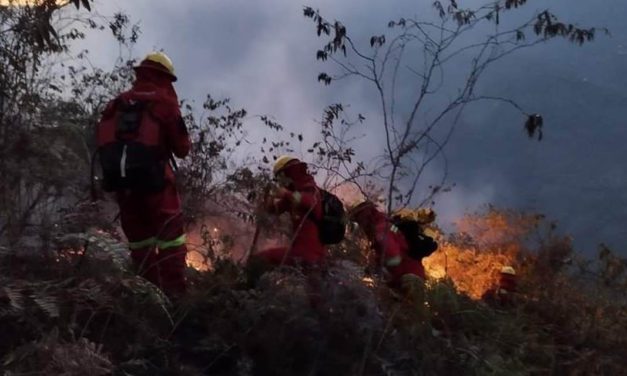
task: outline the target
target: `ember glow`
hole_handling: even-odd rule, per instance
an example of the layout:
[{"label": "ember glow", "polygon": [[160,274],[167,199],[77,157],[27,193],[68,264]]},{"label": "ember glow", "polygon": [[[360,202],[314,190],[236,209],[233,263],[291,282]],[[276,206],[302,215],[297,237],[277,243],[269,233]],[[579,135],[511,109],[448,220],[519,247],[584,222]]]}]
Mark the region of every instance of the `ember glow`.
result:
[{"label": "ember glow", "polygon": [[206,224],[198,228],[188,232],[187,237],[187,243],[188,251],[186,259],[186,262],[188,266],[199,271],[207,271],[211,269],[210,253],[214,251],[215,246],[219,244],[219,228]]},{"label": "ember glow", "polygon": [[195,269],[199,271],[207,271],[211,268],[207,257],[198,251],[189,251],[186,257],[186,262],[188,266]]},{"label": "ember glow", "polygon": [[231,258],[238,261],[244,254],[244,250],[248,248],[254,227],[249,224],[243,224],[235,220],[223,217],[213,217],[208,219],[191,229],[187,231],[187,241],[188,253],[186,259],[187,265],[199,271],[207,271],[212,269],[212,260]]}]

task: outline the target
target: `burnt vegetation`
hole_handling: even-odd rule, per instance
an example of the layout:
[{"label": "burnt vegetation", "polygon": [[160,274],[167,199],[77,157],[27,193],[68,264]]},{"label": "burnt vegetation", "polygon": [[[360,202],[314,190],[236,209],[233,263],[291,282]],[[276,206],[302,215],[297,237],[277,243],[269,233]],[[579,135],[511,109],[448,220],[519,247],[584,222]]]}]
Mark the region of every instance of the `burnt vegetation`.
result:
[{"label": "burnt vegetation", "polygon": [[[306,6],[304,13],[324,42],[314,57],[333,66],[328,73],[319,73],[318,80],[329,86],[351,77],[369,82],[380,100],[381,128],[386,137],[385,152],[371,163],[360,160],[355,133],[369,121],[345,104],[335,103],[321,110],[318,139],[288,131],[270,115],[252,115],[232,102],[208,95],[203,103],[184,100],[181,107],[193,139],[193,152],[178,171],[190,232],[190,293],[175,305],[154,286],[133,274],[111,203],[92,190],[93,129],[106,102],[132,82],[133,56],[120,56],[114,69],[108,72],[90,65],[88,51],[73,51],[72,42],[85,38],[86,30],[111,32],[121,51],[129,51],[142,33],[124,13],[104,18],[89,0],[73,0],[64,5],[46,0],[35,6],[0,6],[0,334],[0,370],[6,375],[44,374],[49,375],[289,375],[594,374],[618,375],[627,368],[627,261],[602,244],[596,259],[585,259],[575,252],[570,241],[542,216],[490,208],[461,220],[458,233],[446,236],[435,228],[441,249],[424,262],[432,279],[402,294],[388,289],[377,276],[364,275],[367,250],[364,240],[350,230],[345,241],[331,249],[331,263],[320,277],[322,302],[313,308],[308,295],[308,275],[296,268],[282,268],[265,274],[252,289],[240,260],[248,250],[256,227],[268,238],[284,236],[283,229],[258,212],[257,205],[270,181],[270,167],[280,154],[302,150],[320,184],[331,190],[353,185],[360,195],[385,196],[389,208],[430,202],[434,195],[447,192],[446,171],[440,182],[420,187],[425,166],[441,157],[460,110],[470,103],[495,100],[510,104],[525,116],[528,137],[542,139],[543,117],[520,108],[514,100],[478,94],[474,86],[488,66],[507,54],[561,37],[580,45],[593,40],[599,30],[564,23],[546,10],[523,25],[487,36],[480,43],[461,47],[453,42],[481,23],[501,23],[501,14],[525,6],[526,0],[496,1],[474,10],[464,9],[455,1],[433,3],[438,23],[403,18],[389,22],[387,31],[362,40],[353,40],[345,24],[327,21],[318,11]],[[440,90],[439,77],[451,59],[469,52],[465,82],[437,116],[421,116],[429,97]],[[514,307],[488,305],[478,298],[497,278],[493,271],[506,264],[517,266],[521,287]],[[414,78],[414,102],[398,102],[395,88],[404,73]],[[424,64],[404,65],[403,54],[416,46]],[[256,140],[251,130],[263,126],[265,138]]]}]

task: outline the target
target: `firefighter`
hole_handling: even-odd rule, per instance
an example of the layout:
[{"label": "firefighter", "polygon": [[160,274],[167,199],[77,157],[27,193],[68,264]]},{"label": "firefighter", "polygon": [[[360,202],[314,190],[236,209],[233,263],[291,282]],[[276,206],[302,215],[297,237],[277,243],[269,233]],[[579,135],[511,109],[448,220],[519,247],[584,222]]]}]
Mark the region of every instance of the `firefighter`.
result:
[{"label": "firefighter", "polygon": [[285,246],[266,249],[253,256],[254,259],[261,260],[272,265],[289,265],[302,264],[308,266],[320,266],[326,258],[326,248],[320,239],[317,222],[322,216],[321,193],[314,180],[313,176],[308,172],[306,163],[302,162],[296,158],[288,156],[282,156],[274,163],[273,174],[278,186],[271,193],[264,204],[265,210],[273,214],[289,213],[292,225],[292,231],[289,244]]},{"label": "firefighter", "polygon": [[409,257],[409,246],[407,241],[400,231],[383,212],[379,211],[374,203],[370,201],[365,201],[353,207],[348,212],[349,219],[357,223],[365,234],[375,252],[371,255],[370,264],[385,271],[389,287],[400,289],[404,289],[404,285],[413,283],[417,280],[424,281],[425,273],[421,260]]},{"label": "firefighter", "polygon": [[185,273],[187,248],[180,199],[176,188],[174,171],[169,162],[173,155],[179,158],[187,157],[191,147],[191,141],[179,108],[179,102],[173,84],[177,79],[172,61],[162,52],[149,53],[135,69],[136,79],[130,90],[122,93],[107,105],[98,127],[98,140],[105,190],[115,191],[120,210],[121,226],[128,240],[132,260],[138,274],[155,284],[170,296],[180,296],[186,289]]},{"label": "firefighter", "polygon": [[322,305],[322,281],[324,272],[323,268],[327,250],[321,239],[318,224],[323,216],[322,195],[305,163],[296,158],[288,156],[281,156],[276,161],[273,167],[273,174],[277,185],[263,203],[263,209],[272,214],[279,215],[283,213],[289,213],[292,229],[289,243],[284,246],[266,249],[256,254],[252,255],[247,264],[248,283],[251,287],[255,285],[262,274],[273,267],[282,265],[301,266],[307,275],[307,292],[312,308],[317,309]]},{"label": "firefighter", "polygon": [[517,290],[517,274],[515,270],[512,266],[506,265],[501,268],[500,270],[498,283],[493,287],[487,290],[482,296],[482,300],[488,304],[503,307],[512,306]]}]

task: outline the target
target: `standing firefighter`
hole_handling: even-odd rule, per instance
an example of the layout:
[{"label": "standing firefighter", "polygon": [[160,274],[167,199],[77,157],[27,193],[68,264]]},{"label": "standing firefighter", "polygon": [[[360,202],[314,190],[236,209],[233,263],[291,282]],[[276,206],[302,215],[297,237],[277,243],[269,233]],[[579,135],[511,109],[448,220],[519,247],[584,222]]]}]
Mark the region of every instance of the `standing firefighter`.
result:
[{"label": "standing firefighter", "polygon": [[169,161],[174,156],[184,158],[190,152],[191,142],[179,108],[177,95],[172,84],[176,79],[172,62],[163,52],[150,53],[135,69],[136,80],[130,90],[121,94],[107,105],[97,129],[97,141],[103,174],[103,190],[117,193],[122,228],[128,239],[132,259],[138,273],[159,287],[169,296],[176,296],[185,292],[186,284],[184,274],[187,254],[180,199],[177,192],[174,173]]},{"label": "standing firefighter", "polygon": [[403,288],[405,284],[418,280],[424,280],[425,274],[421,259],[432,253],[437,247],[437,243],[429,237],[423,235],[417,225],[415,229],[411,226],[397,218],[391,219],[376,208],[375,204],[370,201],[365,201],[349,210],[349,218],[357,223],[364,232],[375,251],[374,255],[371,255],[370,264],[378,268],[382,267],[387,275],[388,285],[393,288]]}]

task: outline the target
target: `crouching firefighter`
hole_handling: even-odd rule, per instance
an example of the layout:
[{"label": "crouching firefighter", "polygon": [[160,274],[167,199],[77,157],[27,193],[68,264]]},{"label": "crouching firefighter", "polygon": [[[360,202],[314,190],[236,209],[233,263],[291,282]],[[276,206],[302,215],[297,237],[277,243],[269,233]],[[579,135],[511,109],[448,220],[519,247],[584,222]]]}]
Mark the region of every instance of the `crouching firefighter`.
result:
[{"label": "crouching firefighter", "polygon": [[482,295],[482,300],[489,305],[500,307],[510,307],[514,305],[517,298],[518,289],[517,288],[517,277],[516,270],[511,266],[507,265],[500,268],[498,283],[493,286]]},{"label": "crouching firefighter", "polygon": [[181,210],[181,202],[176,188],[173,168],[170,164],[173,155],[183,159],[190,151],[191,141],[180,111],[178,98],[172,83],[177,80],[172,62],[164,53],[155,52],[147,55],[141,63],[135,67],[136,79],[130,90],[122,93],[108,104],[97,127],[97,140],[98,152],[103,174],[103,190],[116,193],[120,210],[121,226],[128,240],[132,260],[138,274],[155,284],[170,296],[178,296],[185,291],[186,243]]},{"label": "crouching firefighter", "polygon": [[370,265],[377,269],[381,269],[385,272],[387,283],[391,288],[400,289],[408,289],[410,284],[424,281],[425,275],[422,259],[428,256],[437,249],[437,243],[430,237],[423,234],[419,225],[416,221],[398,216],[390,218],[380,211],[372,201],[365,201],[350,209],[348,215],[350,220],[356,222],[363,231],[375,252],[371,254]]},{"label": "crouching firefighter", "polygon": [[336,196],[318,187],[312,175],[308,172],[306,163],[302,162],[296,158],[288,156],[278,158],[273,168],[273,175],[278,186],[265,201],[264,208],[267,212],[278,215],[284,213],[289,213],[292,225],[291,242],[286,246],[267,249],[253,255],[252,259],[261,259],[270,264],[277,265],[285,264],[290,265],[300,264],[308,266],[321,266],[325,260],[327,252],[327,245],[339,243],[344,237],[345,224],[343,219],[344,215],[343,205]]},{"label": "crouching firefighter", "polygon": [[[278,187],[274,189],[264,203],[264,210],[270,213],[278,215],[284,213],[289,213],[292,227],[289,243],[285,246],[266,249],[252,256],[248,263],[249,277],[254,280],[269,267],[284,265],[297,265],[302,266],[309,276],[310,289],[316,294],[320,287],[320,276],[327,254],[327,245],[340,243],[343,239],[345,231],[344,210],[343,205],[337,197],[317,186],[313,177],[308,171],[306,164],[295,157],[283,156],[278,158],[273,168],[273,174]],[[315,297],[311,300],[315,305]]]}]

